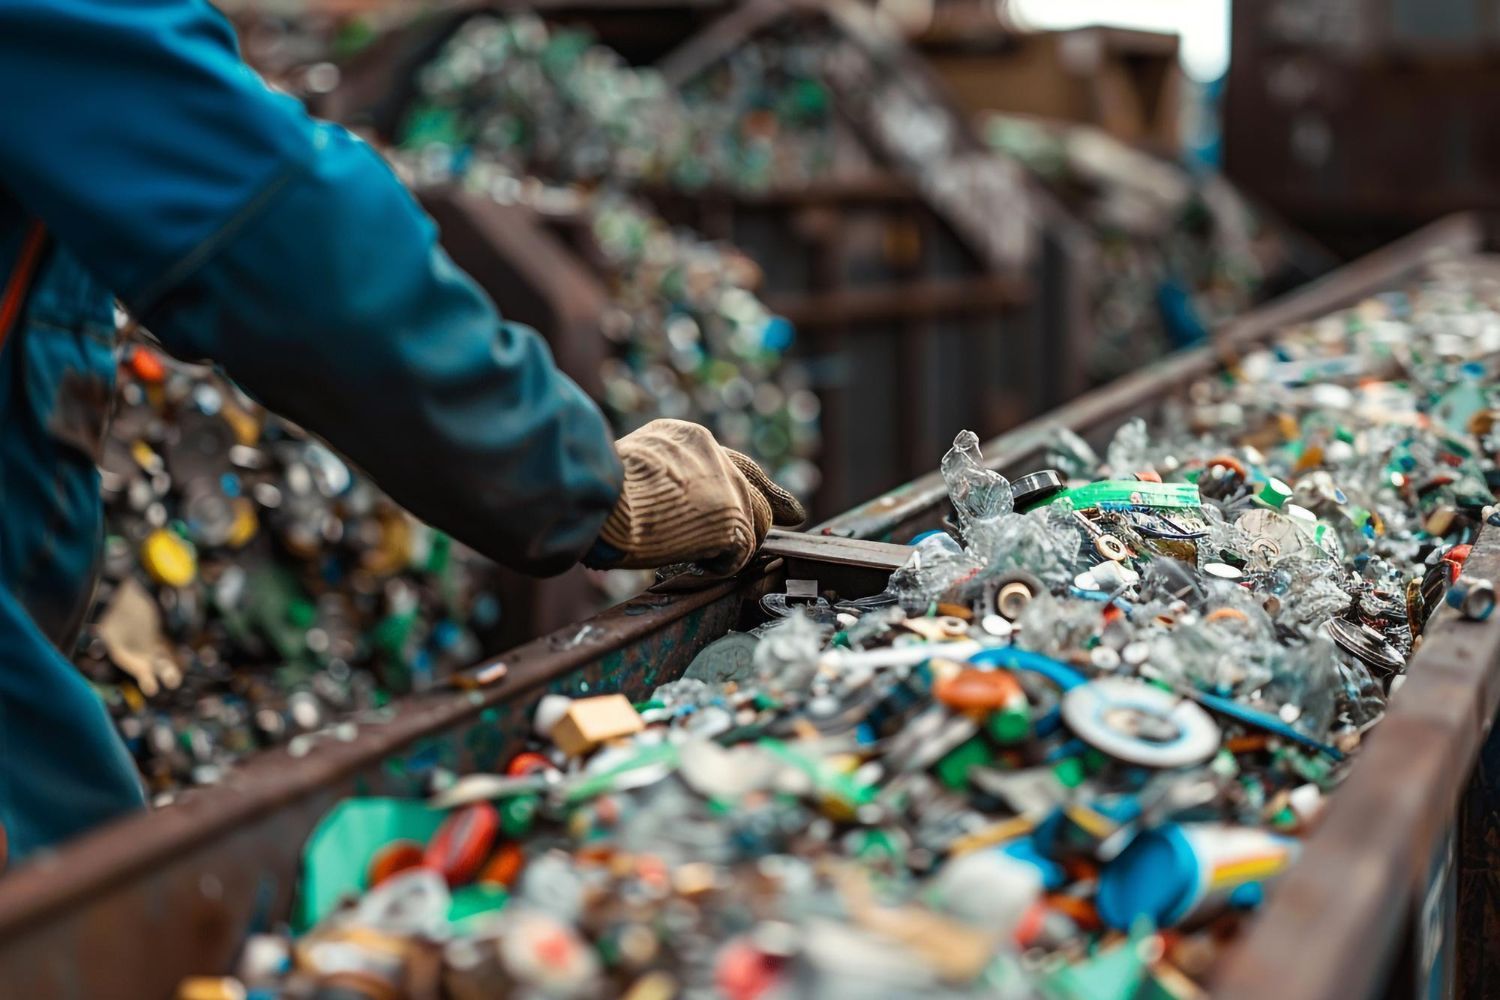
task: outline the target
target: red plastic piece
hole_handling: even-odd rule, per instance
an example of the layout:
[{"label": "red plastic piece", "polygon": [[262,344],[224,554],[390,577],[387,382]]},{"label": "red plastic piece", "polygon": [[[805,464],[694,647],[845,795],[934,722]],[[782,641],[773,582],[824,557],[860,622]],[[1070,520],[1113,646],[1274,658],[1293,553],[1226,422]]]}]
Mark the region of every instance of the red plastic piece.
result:
[{"label": "red plastic piece", "polygon": [[477,803],[452,814],[442,825],[427,844],[422,865],[443,875],[450,886],[459,886],[472,881],[482,868],[496,841],[500,828],[500,814],[494,806],[488,803]]}]

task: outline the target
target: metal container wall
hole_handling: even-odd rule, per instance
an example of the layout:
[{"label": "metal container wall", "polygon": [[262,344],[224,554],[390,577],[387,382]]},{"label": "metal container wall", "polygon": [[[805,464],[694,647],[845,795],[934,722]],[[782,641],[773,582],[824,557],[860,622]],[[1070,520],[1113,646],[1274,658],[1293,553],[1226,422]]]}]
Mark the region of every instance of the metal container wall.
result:
[{"label": "metal container wall", "polygon": [[1232,9],[1231,53],[1223,114],[1225,170],[1235,182],[1297,226],[1342,254],[1360,253],[1451,211],[1500,208],[1500,135],[1495,126],[1493,93],[1500,80],[1500,18],[1493,0],[1237,0]]}]

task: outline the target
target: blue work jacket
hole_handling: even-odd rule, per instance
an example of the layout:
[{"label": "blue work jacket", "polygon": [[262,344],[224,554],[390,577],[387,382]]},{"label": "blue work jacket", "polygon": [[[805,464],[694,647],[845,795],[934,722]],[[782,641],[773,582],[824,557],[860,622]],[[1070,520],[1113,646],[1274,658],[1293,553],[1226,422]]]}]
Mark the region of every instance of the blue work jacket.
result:
[{"label": "blue work jacket", "polygon": [[436,245],[435,228],[377,154],[342,128],[310,119],[296,101],[271,91],[240,59],[230,25],[204,0],[0,0],[0,375],[0,817],[14,859],[140,804],[139,782],[98,701],[66,658],[88,605],[101,538],[97,459],[114,384],[116,299],[179,357],[213,360],[266,405],[329,441],[413,512],[501,562],[539,574],[559,572],[587,552],[619,494],[621,475],[606,422],[578,387],[559,372],[535,332],[502,321],[480,290]]}]

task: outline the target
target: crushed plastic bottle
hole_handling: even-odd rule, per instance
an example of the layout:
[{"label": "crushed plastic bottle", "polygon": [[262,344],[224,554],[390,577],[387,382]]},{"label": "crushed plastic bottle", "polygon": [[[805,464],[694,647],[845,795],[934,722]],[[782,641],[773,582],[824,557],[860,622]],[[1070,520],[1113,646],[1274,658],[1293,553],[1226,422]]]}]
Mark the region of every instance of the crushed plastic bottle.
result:
[{"label": "crushed plastic bottle", "polygon": [[1150,460],[1151,442],[1145,419],[1137,417],[1126,421],[1115,433],[1106,451],[1106,472],[1118,478],[1126,478],[1137,470],[1151,468],[1154,463]]},{"label": "crushed plastic bottle", "polygon": [[814,671],[818,656],[829,634],[828,630],[815,624],[806,614],[799,612],[778,621],[762,632],[752,660],[756,675],[760,682],[773,689],[784,690],[800,690],[806,687]]},{"label": "crushed plastic bottle", "polygon": [[984,467],[976,434],[966,430],[957,435],[940,466],[957,515],[962,543],[945,534],[931,535],[919,541],[907,564],[891,577],[890,590],[907,610],[918,610],[974,583],[1016,569],[1032,572],[1051,584],[1071,580],[1078,563],[1080,543],[1073,530],[1058,530],[1069,523],[1070,510],[1064,502],[1025,513],[1014,511],[1014,492],[1007,478]]},{"label": "crushed plastic bottle", "polygon": [[887,591],[896,598],[901,607],[913,612],[923,611],[960,583],[973,578],[983,565],[971,555],[951,536],[942,533],[927,536],[916,544],[906,563],[891,576]]},{"label": "crushed plastic bottle", "polygon": [[986,563],[985,577],[992,577],[1009,570],[1023,570],[1034,574],[1049,584],[1060,585],[1071,581],[1075,573],[1083,568],[1080,562],[1082,543],[1073,520],[1071,504],[1062,499],[1039,509],[1022,513],[1011,513],[996,519],[986,545],[971,549],[972,554]]},{"label": "crushed plastic bottle", "polygon": [[983,467],[978,435],[966,429],[957,435],[941,463],[941,471],[957,516],[961,534],[971,548],[982,546],[984,556],[990,554],[983,542],[989,525],[1014,509],[1014,496],[1008,480],[997,472]]},{"label": "crushed plastic bottle", "polygon": [[1307,554],[1295,554],[1277,561],[1268,577],[1267,590],[1278,599],[1280,610],[1277,620],[1281,626],[1295,630],[1305,636],[1351,606],[1352,598],[1345,588],[1348,581],[1348,574],[1339,564],[1329,559]]}]

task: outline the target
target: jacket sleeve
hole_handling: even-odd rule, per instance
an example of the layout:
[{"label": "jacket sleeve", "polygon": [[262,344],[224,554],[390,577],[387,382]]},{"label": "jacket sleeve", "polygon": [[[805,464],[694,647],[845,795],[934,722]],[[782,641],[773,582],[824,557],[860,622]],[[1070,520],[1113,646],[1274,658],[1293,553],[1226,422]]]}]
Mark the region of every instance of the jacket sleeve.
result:
[{"label": "jacket sleeve", "polygon": [[21,141],[0,142],[0,182],[35,214],[177,355],[213,359],[268,406],[328,440],[414,513],[500,561],[537,573],[560,572],[588,550],[619,494],[621,474],[607,425],[580,389],[557,370],[536,333],[502,321],[477,286],[437,246],[434,226],[376,153],[341,128],[309,119],[294,100],[270,91],[239,59],[231,31],[218,13],[202,0],[9,0],[0,9],[0,129]]}]

